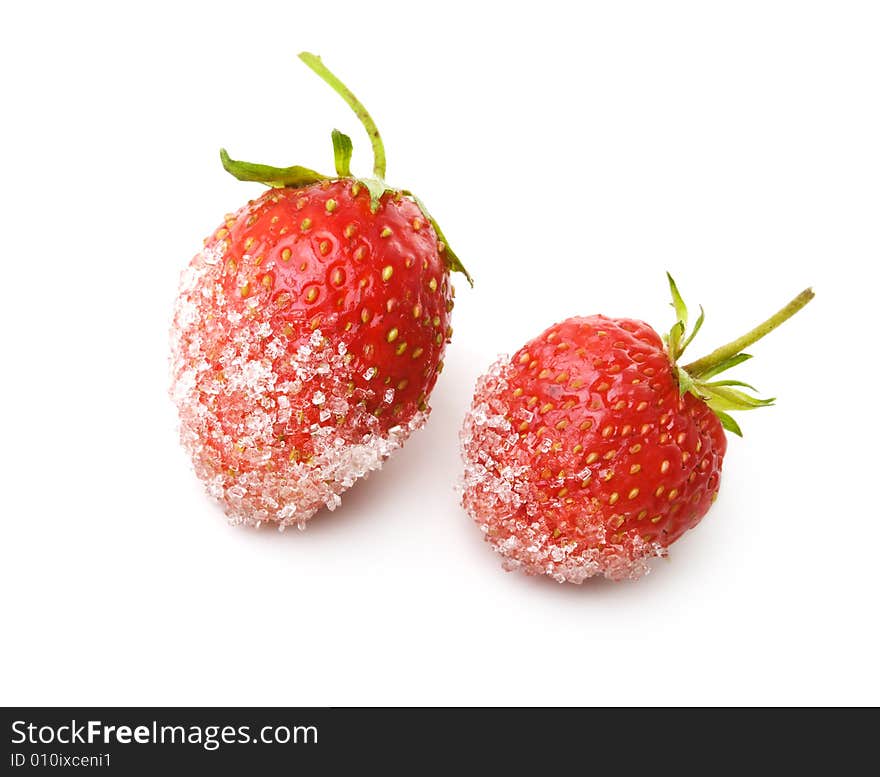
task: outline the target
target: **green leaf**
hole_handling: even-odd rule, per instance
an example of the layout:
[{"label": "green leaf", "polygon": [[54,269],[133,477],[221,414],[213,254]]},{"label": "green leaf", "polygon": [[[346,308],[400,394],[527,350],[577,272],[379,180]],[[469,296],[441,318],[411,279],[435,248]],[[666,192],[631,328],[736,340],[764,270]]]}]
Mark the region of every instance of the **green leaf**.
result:
[{"label": "green leaf", "polygon": [[727,386],[737,386],[747,388],[753,391],[757,392],[758,390],[750,384],[736,380],[722,380],[706,383],[703,385],[712,386],[718,386],[722,387]]},{"label": "green leaf", "polygon": [[677,374],[678,372],[679,391],[681,396],[692,390],[698,397],[699,395],[695,389],[695,385],[693,380],[689,374],[676,364]]},{"label": "green leaf", "polygon": [[422,201],[416,196],[412,192],[404,190],[403,194],[411,197],[431,224],[440,242],[441,246],[440,252],[447,267],[453,272],[459,272],[463,274],[472,288],[474,286],[472,277],[458,257],[449,245],[448,241],[437,222],[430,213]]},{"label": "green leaf", "polygon": [[378,209],[381,197],[389,188],[383,180],[375,178],[357,179],[369,190],[371,201],[371,212],[375,213]]},{"label": "green leaf", "polygon": [[231,159],[225,149],[220,149],[221,162],[225,170],[239,180],[259,182],[274,187],[287,187],[298,188],[310,185],[327,179],[327,177],[305,167],[295,166],[280,168],[259,164],[240,161]]},{"label": "green leaf", "polygon": [[331,132],[334,152],[335,167],[337,174],[340,178],[350,177],[350,162],[352,157],[353,147],[351,139],[347,135],[335,129]]},{"label": "green leaf", "polygon": [[700,306],[700,314],[694,327],[691,333],[680,347],[679,356],[684,352],[699,331],[704,321],[705,315],[702,306]]},{"label": "green leaf", "polygon": [[423,213],[427,216],[436,233],[441,244],[440,250],[443,259],[448,268],[453,272],[459,272],[463,274],[471,287],[473,287],[473,279],[457,255],[450,247],[437,221],[428,213],[423,210]]},{"label": "green leaf", "polygon": [[763,399],[755,397],[737,389],[728,387],[714,387],[716,393],[721,392],[725,399],[732,404],[737,403],[741,406],[733,409],[751,409],[773,405],[775,402],[775,397]]},{"label": "green leaf", "polygon": [[762,399],[751,396],[733,387],[738,386],[755,390],[754,387],[740,381],[726,380],[711,382],[696,380],[692,392],[703,400],[721,421],[725,429],[742,436],[738,424],[727,414],[732,411],[750,410],[771,405],[775,402],[775,398]]},{"label": "green leaf", "polygon": [[775,398],[763,399],[752,397],[739,390],[727,387],[710,386],[706,384],[699,384],[700,389],[705,393],[708,398],[707,403],[713,410],[732,411],[750,410],[771,405],[775,402]]},{"label": "green leaf", "polygon": [[680,343],[685,331],[685,325],[682,321],[678,321],[671,329],[667,338],[667,343],[670,355],[673,361],[677,360],[681,352]]},{"label": "green leaf", "polygon": [[688,310],[680,294],[676,284],[670,273],[667,271],[667,276],[673,301],[672,305],[675,311],[677,318],[683,325],[686,328],[688,320]]},{"label": "green leaf", "polygon": [[740,353],[725,360],[703,372],[691,372],[692,376],[696,379],[704,380],[713,377],[742,363],[752,358],[751,354]]},{"label": "green leaf", "polygon": [[742,438],[743,436],[741,429],[735,419],[726,413],[721,411],[715,410],[714,412],[719,419],[724,429],[733,433]]}]

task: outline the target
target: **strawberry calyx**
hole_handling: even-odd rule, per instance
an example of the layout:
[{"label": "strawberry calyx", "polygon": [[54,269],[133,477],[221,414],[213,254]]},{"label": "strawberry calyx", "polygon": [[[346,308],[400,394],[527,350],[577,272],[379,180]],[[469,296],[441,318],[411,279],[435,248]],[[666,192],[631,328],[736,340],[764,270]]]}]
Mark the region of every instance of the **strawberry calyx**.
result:
[{"label": "strawberry calyx", "polygon": [[225,148],[219,151],[223,168],[238,180],[258,182],[271,187],[302,188],[322,181],[351,178],[363,186],[370,194],[370,206],[373,214],[380,208],[382,196],[386,193],[408,197],[415,202],[434,229],[438,239],[438,249],[449,271],[463,273],[469,284],[473,287],[473,279],[450,246],[437,222],[427,209],[422,201],[410,191],[391,187],[385,182],[386,160],[384,145],[377,126],[368,111],[356,97],[323,63],[319,56],[303,51],[298,57],[341,96],[357,116],[369,136],[374,156],[373,175],[369,177],[354,177],[350,169],[353,146],[351,139],[335,128],[331,134],[333,146],[336,176],[328,176],[302,166],[277,167],[231,159]]},{"label": "strawberry calyx", "polygon": [[671,275],[667,273],[676,322],[663,339],[677,375],[681,396],[689,392],[706,403],[719,419],[725,429],[741,437],[743,432],[729,412],[754,409],[774,405],[775,398],[762,399],[747,392],[758,392],[752,385],[741,381],[728,379],[712,380],[718,375],[752,358],[744,349],[761,339],[794,315],[813,299],[815,293],[808,287],[781,309],[750,331],[691,363],[681,366],[679,360],[702,326],[705,316],[702,306],[692,330],[688,333],[688,310]]},{"label": "strawberry calyx", "polygon": [[250,181],[262,183],[271,187],[281,187],[300,188],[328,179],[328,177],[308,168],[297,166],[280,168],[267,165],[230,159],[226,149],[220,148],[221,163],[225,170],[241,181]]}]

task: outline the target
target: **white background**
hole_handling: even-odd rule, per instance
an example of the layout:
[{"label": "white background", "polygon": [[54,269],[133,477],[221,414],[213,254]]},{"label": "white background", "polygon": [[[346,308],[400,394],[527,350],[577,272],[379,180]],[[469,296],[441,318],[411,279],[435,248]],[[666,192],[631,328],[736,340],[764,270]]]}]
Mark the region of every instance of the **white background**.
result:
[{"label": "white background", "polygon": [[[876,4],[843,2],[422,4],[278,2],[175,4],[5,3],[0,58],[2,101],[2,485],[0,702],[10,704],[878,704],[877,663],[878,432],[876,314],[880,200],[880,21]],[[383,470],[348,494],[340,511],[316,518],[305,533],[231,529],[202,492],[176,440],[174,409],[166,395],[167,330],[179,272],[222,216],[261,190],[225,175],[216,156],[221,144],[241,159],[333,169],[329,131],[335,125],[355,138],[355,170],[369,172],[368,144],[345,105],[294,57],[303,48],[320,53],[366,102],[386,137],[390,181],[422,195],[478,281],[472,291],[459,279],[454,337],[429,424]],[[693,356],[739,334],[812,283],[818,298],[796,319],[752,350],[757,356],[737,374],[780,399],[777,407],[740,416],[747,437],[731,441],[719,500],[708,517],[639,583],[568,586],[506,573],[457,504],[458,431],[476,377],[492,360],[567,315],[599,313],[639,317],[668,328],[666,269],[709,315]]]}]

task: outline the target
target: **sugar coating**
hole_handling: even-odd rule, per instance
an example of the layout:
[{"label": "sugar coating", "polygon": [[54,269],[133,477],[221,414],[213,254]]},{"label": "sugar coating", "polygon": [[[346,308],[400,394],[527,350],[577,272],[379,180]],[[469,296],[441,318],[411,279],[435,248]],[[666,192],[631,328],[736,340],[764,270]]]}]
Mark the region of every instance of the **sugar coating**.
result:
[{"label": "sugar coating", "polygon": [[[171,329],[171,395],[179,411],[181,440],[209,494],[220,502],[232,523],[258,526],[265,521],[278,523],[280,530],[295,523],[300,529],[322,507],[333,510],[340,505],[342,492],[380,466],[389,455],[402,446],[411,433],[425,424],[430,407],[416,413],[406,422],[383,430],[376,416],[364,407],[374,392],[352,386],[354,377],[345,342],[331,343],[319,329],[290,337],[272,328],[271,309],[254,304],[243,310],[228,299],[221,280],[224,245],[221,241],[197,254],[182,275]],[[393,402],[393,391],[379,387],[381,401]]]},{"label": "sugar coating", "polygon": [[[531,431],[523,441],[507,419],[510,411],[500,398],[514,373],[509,357],[503,355],[477,382],[473,403],[465,417],[460,436],[465,472],[459,486],[463,507],[480,528],[486,540],[502,557],[502,566],[506,571],[519,570],[531,575],[547,575],[557,581],[579,584],[590,577],[601,575],[613,580],[638,579],[650,571],[649,559],[666,555],[666,550],[658,543],[645,541],[637,535],[622,537],[617,543],[610,540],[611,533],[601,519],[599,508],[577,516],[575,533],[564,540],[555,537],[542,518],[548,511],[569,509],[557,498],[540,504],[530,477],[530,449],[550,450],[554,440],[546,435],[539,440]],[[575,480],[591,477],[590,469],[574,475]]]}]

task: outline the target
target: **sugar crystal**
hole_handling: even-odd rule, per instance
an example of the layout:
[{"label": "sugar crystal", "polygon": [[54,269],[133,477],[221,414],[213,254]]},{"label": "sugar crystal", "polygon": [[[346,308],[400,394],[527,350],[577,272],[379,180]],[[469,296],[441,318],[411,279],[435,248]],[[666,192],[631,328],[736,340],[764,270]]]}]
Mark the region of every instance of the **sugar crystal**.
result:
[{"label": "sugar crystal", "polygon": [[[388,456],[401,447],[412,432],[424,425],[429,410],[407,412],[393,427],[387,428],[390,418],[381,420],[367,407],[394,401],[394,389],[379,392],[351,388],[356,378],[349,348],[344,342],[331,343],[318,328],[298,336],[273,328],[272,307],[253,304],[252,299],[238,300],[223,289],[225,243],[221,242],[199,253],[182,275],[171,333],[171,394],[180,415],[180,438],[209,494],[222,503],[231,523],[257,526],[264,522],[277,522],[280,530],[293,523],[301,530],[317,510],[338,508],[342,492],[379,467]],[[232,280],[240,290],[249,279],[241,271]],[[362,374],[367,381],[376,375],[373,366]]]},{"label": "sugar crystal", "polygon": [[[506,571],[519,570],[531,575],[546,575],[559,582],[581,583],[594,575],[604,575],[611,579],[637,579],[650,571],[649,559],[665,554],[665,549],[655,542],[646,542],[638,536],[612,536],[597,516],[598,511],[588,505],[585,509],[573,507],[560,498],[539,493],[533,463],[535,452],[546,454],[553,448],[553,441],[547,436],[540,440],[531,432],[522,437],[515,433],[508,418],[514,417],[504,398],[514,369],[508,358],[502,357],[478,380],[472,405],[466,416],[460,435],[464,465],[464,474],[459,486],[463,506],[479,527],[484,538],[502,557],[502,566]],[[572,487],[591,478],[593,473],[588,467],[574,473]],[[565,534],[556,532],[547,524],[548,516],[568,523]],[[557,485],[567,482],[563,476],[555,479]]]}]

